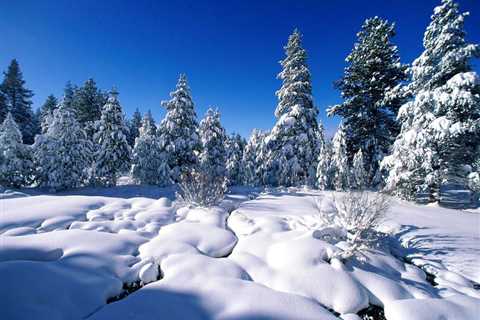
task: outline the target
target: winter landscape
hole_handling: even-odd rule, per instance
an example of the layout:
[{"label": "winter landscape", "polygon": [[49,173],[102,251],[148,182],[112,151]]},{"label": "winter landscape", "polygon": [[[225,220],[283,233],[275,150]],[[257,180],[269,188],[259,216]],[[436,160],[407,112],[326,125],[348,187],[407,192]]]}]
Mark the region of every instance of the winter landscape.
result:
[{"label": "winter landscape", "polygon": [[[39,108],[32,107],[34,94],[24,77],[19,61],[11,57],[0,86],[0,319],[222,319],[467,320],[480,318],[480,79],[477,72],[480,47],[465,30],[465,22],[480,12],[465,12],[462,1],[439,0],[431,10],[417,58],[405,64],[395,43],[396,24],[377,15],[364,19],[344,61],[343,75],[334,84],[341,98],[337,104],[320,106],[316,103],[311,70],[301,27],[285,35],[284,54],[280,62],[276,93],[277,107],[268,107],[275,124],[269,129],[254,129],[249,136],[228,132],[222,118],[222,107],[211,107],[199,116],[188,73],[179,73],[167,100],[160,102],[165,114],[157,119],[151,111],[137,109],[129,115],[123,107],[120,87],[102,90],[92,78],[79,85],[68,82],[60,96],[50,95]],[[339,119],[331,133],[322,122],[323,116]],[[255,117],[237,110],[235,117]],[[471,35],[478,37],[478,27]]]}]

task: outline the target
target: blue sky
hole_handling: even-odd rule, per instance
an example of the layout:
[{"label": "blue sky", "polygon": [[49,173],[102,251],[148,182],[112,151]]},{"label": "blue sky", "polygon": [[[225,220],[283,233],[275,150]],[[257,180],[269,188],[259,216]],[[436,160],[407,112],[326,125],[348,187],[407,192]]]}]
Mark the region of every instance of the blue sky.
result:
[{"label": "blue sky", "polygon": [[[138,107],[142,112],[151,109],[157,122],[163,117],[164,111],[160,104],[174,87],[179,73],[185,72],[189,79],[197,113],[201,117],[209,106],[218,107],[222,113],[222,121],[227,130],[247,136],[253,128],[269,129],[275,123],[273,114],[277,101],[274,92],[281,86],[276,76],[280,69],[279,60],[283,58],[283,47],[295,26],[303,33],[313,79],[314,99],[329,135],[335,130],[339,120],[326,117],[325,110],[328,106],[341,101],[339,92],[333,88],[332,82],[341,77],[345,63],[344,59],[352,48],[356,34],[365,18],[377,15],[396,22],[397,32],[394,42],[398,45],[403,62],[410,62],[421,53],[423,33],[433,9],[441,1],[423,0],[419,1],[403,0],[286,1],[282,0],[262,1],[134,1],[92,0],[76,1],[0,0],[0,28],[2,36],[0,43],[0,69],[6,69],[10,60],[15,57],[20,62],[28,87],[34,91],[34,108],[40,106],[50,92],[59,97],[67,80],[79,84],[93,76],[101,89],[118,88],[122,105],[129,116]],[[461,9],[472,12],[466,23],[467,37],[470,42],[480,43],[480,0],[460,0]]]}]

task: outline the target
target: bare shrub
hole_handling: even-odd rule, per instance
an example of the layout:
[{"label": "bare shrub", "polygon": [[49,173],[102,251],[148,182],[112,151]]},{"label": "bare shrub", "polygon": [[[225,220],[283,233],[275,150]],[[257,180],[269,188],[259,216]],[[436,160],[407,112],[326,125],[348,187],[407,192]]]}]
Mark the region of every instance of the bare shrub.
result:
[{"label": "bare shrub", "polygon": [[362,251],[371,248],[377,248],[379,245],[379,240],[384,236],[376,230],[380,223],[381,223],[390,207],[389,199],[384,194],[361,191],[355,192],[351,191],[343,194],[334,194],[333,199],[333,206],[332,210],[327,210],[317,201],[318,218],[326,228],[317,232],[316,237],[329,242],[337,243],[344,240],[348,245],[334,256],[343,259],[356,255],[362,255]]},{"label": "bare shrub", "polygon": [[226,189],[225,177],[212,177],[203,171],[197,169],[193,169],[189,172],[181,174],[181,179],[179,185],[179,190],[176,195],[179,202],[190,206],[199,207],[209,207],[217,205],[223,200]]}]

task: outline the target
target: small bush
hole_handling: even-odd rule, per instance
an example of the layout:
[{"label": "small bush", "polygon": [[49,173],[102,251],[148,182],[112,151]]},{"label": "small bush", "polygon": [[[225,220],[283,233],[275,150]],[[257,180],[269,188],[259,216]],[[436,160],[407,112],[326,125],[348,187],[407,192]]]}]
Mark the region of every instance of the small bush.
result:
[{"label": "small bush", "polygon": [[342,241],[347,242],[348,246],[336,254],[335,257],[345,259],[355,255],[357,256],[362,255],[362,251],[371,248],[377,248],[379,245],[379,240],[384,236],[379,232],[376,229],[385,216],[390,207],[389,199],[383,194],[360,191],[362,192],[348,192],[344,194],[335,194],[333,198],[333,210],[326,210],[317,200],[318,219],[326,228],[317,232],[317,237],[329,242],[336,243]]},{"label": "small bush", "polygon": [[212,177],[201,170],[196,169],[192,169],[191,172],[182,173],[179,185],[179,190],[177,193],[177,200],[180,202],[190,206],[201,207],[209,207],[217,205],[223,200],[226,189],[226,182],[224,177]]}]

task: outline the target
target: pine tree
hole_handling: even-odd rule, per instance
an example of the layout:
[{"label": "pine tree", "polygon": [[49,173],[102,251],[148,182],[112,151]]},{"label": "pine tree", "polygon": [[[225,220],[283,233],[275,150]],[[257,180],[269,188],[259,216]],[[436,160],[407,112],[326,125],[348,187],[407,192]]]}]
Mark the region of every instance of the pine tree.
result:
[{"label": "pine tree", "polygon": [[151,112],[151,110],[148,110],[144,117],[143,121],[148,121],[149,123],[148,127],[150,131],[150,134],[155,135],[157,130],[157,125],[156,127],[155,121]]},{"label": "pine tree", "polygon": [[227,178],[229,185],[239,185],[243,183],[242,175],[244,170],[243,167],[243,161],[242,163],[243,154],[246,142],[239,134],[233,134],[227,137],[226,144],[227,160],[226,164],[227,174]]},{"label": "pine tree", "polygon": [[348,189],[350,185],[350,168],[348,160],[347,152],[345,127],[341,124],[338,129],[333,139],[332,144],[332,162],[334,170],[334,175],[333,180],[334,188],[339,191]]},{"label": "pine tree", "polygon": [[164,186],[169,184],[169,171],[166,154],[161,150],[159,140],[151,126],[152,124],[151,120],[147,113],[143,118],[139,136],[136,140],[132,155],[132,163],[131,174],[135,181],[139,183],[144,184]]},{"label": "pine tree", "polygon": [[360,149],[363,154],[366,167],[373,169],[365,179],[367,184],[371,185],[371,180],[378,169],[378,163],[388,152],[394,138],[398,133],[399,128],[395,119],[399,109],[404,99],[399,97],[392,99],[386,94],[406,79],[406,66],[401,65],[397,47],[391,43],[391,39],[395,34],[394,25],[378,17],[374,17],[366,20],[362,26],[361,31],[357,34],[358,40],[353,49],[346,59],[348,65],[345,69],[345,74],[336,84],[337,88],[341,90],[344,102],[334,106],[328,110],[328,114],[341,116],[347,137],[347,155],[350,162]]},{"label": "pine tree", "polygon": [[480,144],[477,148],[477,157],[470,172],[468,176],[468,186],[471,190],[480,194]]},{"label": "pine tree", "polygon": [[41,125],[41,109],[39,108],[35,110],[35,111],[33,114],[33,120],[32,131],[33,137],[34,137],[42,132]]},{"label": "pine tree", "polygon": [[77,86],[71,85],[73,84],[69,81],[65,84],[63,99],[62,103],[64,107],[69,109],[71,110],[75,110],[75,93],[78,89]]},{"label": "pine tree", "polygon": [[48,130],[49,125],[53,120],[53,114],[56,109],[58,105],[58,101],[56,97],[53,95],[49,95],[46,100],[44,104],[41,106],[40,111],[40,117],[41,133],[43,134],[47,132]]},{"label": "pine tree", "polygon": [[128,139],[129,145],[133,147],[135,143],[135,139],[139,136],[139,131],[142,125],[142,116],[138,108],[137,108],[134,113],[133,112],[132,118],[128,123],[129,132]]},{"label": "pine tree", "polygon": [[200,128],[199,132],[202,145],[202,150],[199,156],[199,163],[201,170],[213,178],[219,177],[225,180],[227,172],[226,164],[227,156],[225,146],[226,137],[225,130],[222,126],[220,120],[220,113],[210,108],[207,111],[205,116],[200,123]]},{"label": "pine tree", "polygon": [[122,111],[118,98],[118,93],[114,88],[110,94],[107,103],[103,106],[100,120],[96,122],[97,131],[94,136],[94,140],[98,146],[95,154],[94,175],[94,179],[99,183],[106,186],[115,186],[118,178],[121,174],[127,172],[129,169],[131,154],[131,149],[127,141],[128,128],[125,123]]},{"label": "pine tree", "polygon": [[81,186],[88,181],[88,175],[92,160],[92,144],[87,138],[83,129],[76,119],[74,111],[69,107],[64,104],[63,99],[54,112],[52,121],[50,124],[46,133],[37,136],[33,145],[35,165],[37,171],[36,175],[39,185],[51,188],[57,191]]},{"label": "pine tree", "polygon": [[4,123],[3,122],[5,118],[8,113],[8,108],[6,103],[6,99],[2,91],[0,89],[0,123]]},{"label": "pine tree", "polygon": [[92,125],[96,121],[100,119],[102,107],[106,103],[107,97],[105,93],[98,89],[96,84],[94,80],[90,78],[85,82],[83,86],[75,89],[74,93],[74,97],[73,106],[76,113],[77,118],[80,124],[84,126],[88,124]]},{"label": "pine tree", "polygon": [[354,182],[356,188],[360,190],[362,190],[367,186],[368,172],[365,168],[365,161],[363,155],[362,149],[359,149],[359,150],[355,155],[353,159],[353,163],[352,170],[353,168],[352,177],[352,182]]},{"label": "pine tree", "polygon": [[318,189],[323,190],[329,190],[333,188],[333,184],[334,164],[332,160],[332,148],[331,143],[327,142],[323,142],[321,150],[319,156],[317,168],[317,185]]},{"label": "pine tree", "polygon": [[243,172],[242,176],[243,180],[243,184],[250,186],[260,186],[262,183],[262,174],[261,169],[262,165],[261,156],[261,151],[263,143],[264,138],[266,134],[260,130],[254,129],[244,149],[242,160]]},{"label": "pine tree", "polygon": [[33,95],[33,92],[25,87],[25,81],[18,62],[14,59],[9,66],[7,72],[4,73],[4,79],[0,86],[0,90],[3,94],[8,111],[12,113],[15,121],[22,132],[23,140],[26,144],[32,144],[34,139],[34,127],[33,112],[31,107],[32,103],[31,99]]},{"label": "pine tree", "polygon": [[97,88],[97,86],[94,80],[90,78],[80,87],[75,87],[73,90],[72,105],[78,121],[83,127],[86,132],[89,139],[93,140],[93,136],[95,132],[95,122],[99,120],[101,116],[101,111],[107,100],[108,95]]},{"label": "pine tree", "polygon": [[31,152],[29,147],[23,144],[21,133],[10,112],[8,113],[0,128],[0,185],[8,187],[18,187],[26,185],[30,180],[33,166],[31,156]]},{"label": "pine tree", "polygon": [[291,186],[306,184],[314,186],[318,154],[321,146],[319,140],[318,125],[316,119],[318,112],[317,108],[313,105],[310,72],[306,63],[306,52],[302,47],[300,34],[296,29],[289,38],[288,43],[285,47],[286,58],[280,62],[283,68],[277,77],[283,81],[281,88],[276,93],[279,100],[275,113],[277,121],[266,140],[267,149],[264,180],[267,184]]},{"label": "pine tree", "polygon": [[460,13],[457,4],[451,0],[443,0],[441,5],[435,8],[432,20],[425,33],[423,43],[425,51],[413,63],[410,69],[411,81],[402,91],[413,98],[401,107],[398,117],[402,124],[401,131],[394,144],[393,153],[382,162],[382,167],[389,172],[385,189],[407,199],[415,199],[418,192],[429,195],[431,200],[438,200],[440,186],[446,183],[464,181],[468,172],[463,169],[472,164],[476,153],[476,148],[480,143],[480,129],[478,123],[480,116],[479,102],[480,98],[480,89],[478,75],[471,70],[470,59],[480,56],[479,46],[465,42],[464,19],[469,13]]},{"label": "pine tree", "polygon": [[158,132],[162,144],[162,148],[168,155],[168,163],[171,170],[172,180],[178,182],[182,173],[187,172],[197,164],[197,156],[201,146],[198,134],[198,125],[191,95],[186,76],[183,73],[179,78],[175,91],[170,93],[171,99],[161,103],[167,110],[166,116],[161,123]]}]

